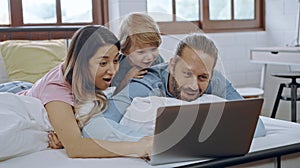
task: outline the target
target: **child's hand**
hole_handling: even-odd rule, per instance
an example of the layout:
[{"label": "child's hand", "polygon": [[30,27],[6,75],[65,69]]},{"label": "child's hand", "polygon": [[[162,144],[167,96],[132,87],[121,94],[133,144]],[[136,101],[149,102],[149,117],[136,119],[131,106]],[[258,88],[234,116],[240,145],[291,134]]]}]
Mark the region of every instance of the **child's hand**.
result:
[{"label": "child's hand", "polygon": [[139,79],[143,78],[146,73],[147,75],[148,70],[146,69],[142,69],[138,67],[135,66],[133,67],[126,73],[125,77],[117,87],[114,92],[113,95],[115,95],[121,91],[128,83],[132,78],[136,78]]},{"label": "child's hand", "polygon": [[127,72],[126,77],[128,82],[131,78],[135,78],[140,79],[144,77],[144,75],[148,72],[147,69],[141,69],[137,67],[133,67]]},{"label": "child's hand", "polygon": [[147,72],[147,69],[143,69],[139,70],[135,76],[132,78],[136,78],[139,79],[143,78],[146,73],[147,75],[148,70]]},{"label": "child's hand", "polygon": [[60,149],[64,148],[62,144],[58,138],[55,132],[53,131],[49,131],[48,134],[49,143],[48,141],[49,145],[49,147],[53,149]]}]

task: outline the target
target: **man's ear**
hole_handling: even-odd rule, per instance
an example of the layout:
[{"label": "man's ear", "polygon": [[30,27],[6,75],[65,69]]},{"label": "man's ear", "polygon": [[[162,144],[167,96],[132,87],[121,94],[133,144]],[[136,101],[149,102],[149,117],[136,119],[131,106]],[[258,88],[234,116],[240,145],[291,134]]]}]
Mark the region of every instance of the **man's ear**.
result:
[{"label": "man's ear", "polygon": [[175,59],[173,56],[171,59],[170,57],[169,66],[169,71],[172,76],[173,76],[173,74],[175,63]]}]

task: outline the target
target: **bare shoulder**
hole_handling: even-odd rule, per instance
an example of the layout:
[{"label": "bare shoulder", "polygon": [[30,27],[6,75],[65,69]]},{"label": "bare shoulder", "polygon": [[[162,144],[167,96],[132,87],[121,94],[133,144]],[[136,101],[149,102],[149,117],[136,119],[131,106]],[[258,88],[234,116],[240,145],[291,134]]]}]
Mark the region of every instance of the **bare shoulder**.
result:
[{"label": "bare shoulder", "polygon": [[62,101],[52,101],[48,103],[45,106],[46,109],[48,113],[57,112],[55,111],[59,112],[63,112],[72,111],[73,114],[73,109],[71,105]]}]

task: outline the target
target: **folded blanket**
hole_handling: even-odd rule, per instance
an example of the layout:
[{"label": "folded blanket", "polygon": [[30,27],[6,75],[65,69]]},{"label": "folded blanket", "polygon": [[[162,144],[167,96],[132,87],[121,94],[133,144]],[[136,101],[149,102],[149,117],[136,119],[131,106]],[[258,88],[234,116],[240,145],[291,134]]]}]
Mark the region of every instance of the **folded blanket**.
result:
[{"label": "folded blanket", "polygon": [[40,100],[35,98],[26,96],[22,96],[10,93],[5,92],[1,92],[0,95],[0,156],[0,160],[3,160],[18,156],[19,156],[42,150],[47,149],[48,145],[48,131],[53,130],[49,122],[46,111]]}]

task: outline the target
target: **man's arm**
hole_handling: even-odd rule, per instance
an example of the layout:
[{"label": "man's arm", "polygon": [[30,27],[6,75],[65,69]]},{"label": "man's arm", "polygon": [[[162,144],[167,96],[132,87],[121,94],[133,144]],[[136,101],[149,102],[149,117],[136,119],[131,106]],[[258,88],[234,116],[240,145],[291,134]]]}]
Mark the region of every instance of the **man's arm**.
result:
[{"label": "man's arm", "polygon": [[234,100],[243,99],[243,98],[237,91],[233,86],[231,82],[226,79],[227,83],[226,81],[226,95],[225,99],[230,100]]},{"label": "man's arm", "polygon": [[214,71],[214,73],[211,80],[207,90],[204,92],[207,94],[212,94],[226,99],[229,100],[243,99],[243,98],[237,91],[233,86],[231,82],[224,77],[219,71]]}]

